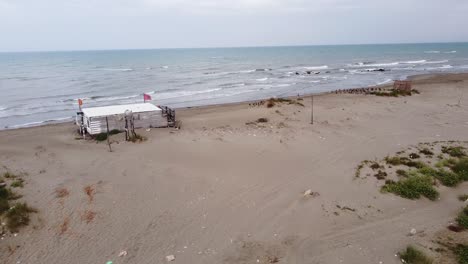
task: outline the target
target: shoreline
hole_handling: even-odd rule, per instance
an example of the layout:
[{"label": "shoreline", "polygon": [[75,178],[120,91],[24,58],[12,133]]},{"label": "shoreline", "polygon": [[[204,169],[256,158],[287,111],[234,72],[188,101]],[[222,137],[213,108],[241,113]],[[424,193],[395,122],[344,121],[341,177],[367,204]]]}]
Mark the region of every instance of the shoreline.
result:
[{"label": "shoreline", "polygon": [[[255,102],[263,101],[267,100],[272,97],[268,97],[270,98],[266,98],[255,100],[251,100],[236,102],[214,104],[200,105],[202,106],[186,107],[174,108],[176,111],[176,116],[179,111],[183,113],[187,111],[194,110],[199,110],[217,108],[233,106],[243,105]],[[14,127],[10,128],[0,128],[0,134],[4,131],[12,131],[26,129],[36,128],[40,127],[59,126],[69,124],[70,122],[74,122],[74,117],[70,117],[70,120],[60,121],[44,121],[37,125],[18,125]],[[443,77],[454,76],[462,74],[468,74],[468,70],[467,72],[451,73],[436,73],[420,74],[408,76],[405,80],[411,80],[414,82],[424,82],[424,81],[439,77]],[[327,92],[311,93],[300,95],[298,96],[304,98],[309,98],[312,96],[323,96],[334,93],[332,90]],[[387,88],[393,86],[390,82],[389,84],[377,85],[372,87],[381,88]],[[350,90],[354,89],[369,88],[367,87],[358,87],[356,88],[349,88],[343,90]],[[293,99],[294,98],[299,98],[296,96],[286,96],[285,98]]]}]

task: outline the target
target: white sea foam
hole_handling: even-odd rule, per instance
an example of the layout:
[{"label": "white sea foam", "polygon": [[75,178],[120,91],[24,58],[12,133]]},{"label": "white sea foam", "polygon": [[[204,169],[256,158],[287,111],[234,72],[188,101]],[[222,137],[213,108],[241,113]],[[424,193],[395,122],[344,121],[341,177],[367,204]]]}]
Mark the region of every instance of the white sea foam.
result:
[{"label": "white sea foam", "polygon": [[244,70],[238,72],[240,73],[251,73],[257,71],[254,69],[250,69],[252,70]]},{"label": "white sea foam", "polygon": [[389,83],[393,82],[392,81],[392,79],[386,79],[385,81],[379,82],[378,81],[377,85],[381,85]]},{"label": "white sea foam", "polygon": [[324,66],[315,66],[303,67],[307,70],[321,70],[328,69],[328,66],[326,65],[322,65]]},{"label": "white sea foam", "polygon": [[268,80],[268,78],[259,78],[261,79],[256,79],[256,81],[258,81],[263,82]]},{"label": "white sea foam", "polygon": [[221,90],[221,88],[216,88],[212,89],[203,90],[195,91],[185,91],[171,92],[167,92],[159,93],[155,94],[154,98],[159,99],[166,99],[182,97],[187,96],[191,96],[201,94],[216,92]]},{"label": "white sea foam", "polygon": [[427,60],[417,60],[413,61],[409,61],[403,62],[401,63],[408,64],[422,64],[427,62]]},{"label": "white sea foam", "polygon": [[273,87],[288,87],[292,85],[290,84],[278,84]]},{"label": "white sea foam", "polygon": [[0,111],[6,110],[8,108],[6,107],[0,106]]},{"label": "white sea foam", "polygon": [[350,67],[382,67],[391,66],[395,66],[399,64],[399,62],[380,63],[372,63],[372,64],[360,62],[361,63],[348,65]]},{"label": "white sea foam", "polygon": [[449,61],[447,60],[442,60],[440,61],[428,61],[424,64],[437,64],[446,63]]},{"label": "white sea foam", "polygon": [[438,51],[434,51],[436,50],[432,51],[424,51],[424,53],[433,54],[437,54],[442,52]]},{"label": "white sea foam", "polygon": [[161,68],[166,69],[168,69],[170,67],[166,65],[165,66],[161,66]]},{"label": "white sea foam", "polygon": [[27,127],[37,126],[49,123],[57,123],[65,121],[72,120],[72,117],[59,117],[61,118],[48,119],[50,120],[42,121],[30,122],[17,125],[10,126],[7,128],[11,129]]},{"label": "white sea foam", "polygon": [[451,65],[444,65],[438,68],[443,69],[450,69],[454,67]]},{"label": "white sea foam", "polygon": [[452,50],[454,51],[443,52],[448,54],[452,53],[456,53],[458,51]]}]

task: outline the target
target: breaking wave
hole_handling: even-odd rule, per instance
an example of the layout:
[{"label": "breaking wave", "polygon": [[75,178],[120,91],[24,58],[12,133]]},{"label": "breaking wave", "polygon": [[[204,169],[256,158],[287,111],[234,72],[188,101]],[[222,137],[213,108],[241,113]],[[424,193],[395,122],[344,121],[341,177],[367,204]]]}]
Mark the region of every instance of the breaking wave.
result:
[{"label": "breaking wave", "polygon": [[116,71],[127,72],[134,71],[134,69],[130,68],[102,68],[99,70],[106,71]]},{"label": "breaking wave", "polygon": [[307,70],[321,70],[328,69],[328,66],[326,65],[322,65],[324,66],[315,66],[303,67]]}]

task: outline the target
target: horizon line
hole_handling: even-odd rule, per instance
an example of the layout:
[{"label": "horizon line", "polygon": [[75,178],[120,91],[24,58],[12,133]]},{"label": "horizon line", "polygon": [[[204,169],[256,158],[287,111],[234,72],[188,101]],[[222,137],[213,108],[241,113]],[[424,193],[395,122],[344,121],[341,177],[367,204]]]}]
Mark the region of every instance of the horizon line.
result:
[{"label": "horizon line", "polygon": [[171,47],[149,48],[122,48],[100,49],[81,49],[83,50],[75,49],[53,50],[36,50],[14,51],[0,51],[0,54],[11,53],[47,53],[70,52],[88,52],[111,51],[132,51],[165,50],[177,50],[200,49],[228,49],[251,48],[276,48],[299,47],[310,47],[333,46],[355,46],[378,45],[405,45],[428,44],[463,44],[468,43],[468,41],[450,41],[448,42],[411,42],[389,43],[361,43],[339,44],[308,44],[286,45],[267,45],[251,46],[247,45],[243,46],[218,46],[196,47]]}]

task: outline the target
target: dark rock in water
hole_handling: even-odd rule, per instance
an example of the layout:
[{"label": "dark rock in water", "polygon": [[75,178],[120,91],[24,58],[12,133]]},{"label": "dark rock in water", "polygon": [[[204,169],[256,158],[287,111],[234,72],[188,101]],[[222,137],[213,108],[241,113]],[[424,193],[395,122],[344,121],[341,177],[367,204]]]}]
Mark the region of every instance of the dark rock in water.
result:
[{"label": "dark rock in water", "polygon": [[306,71],[307,74],[311,74],[313,72],[309,71]]},{"label": "dark rock in water", "polygon": [[327,74],[331,72],[329,71],[324,72],[327,73]]},{"label": "dark rock in water", "polygon": [[365,71],[370,72],[383,72],[388,71],[382,68],[378,68],[380,69],[369,69]]},{"label": "dark rock in water", "polygon": [[315,72],[315,74],[320,74],[320,72]]},{"label": "dark rock in water", "polygon": [[295,72],[296,75],[300,75],[300,73],[299,72]]}]

